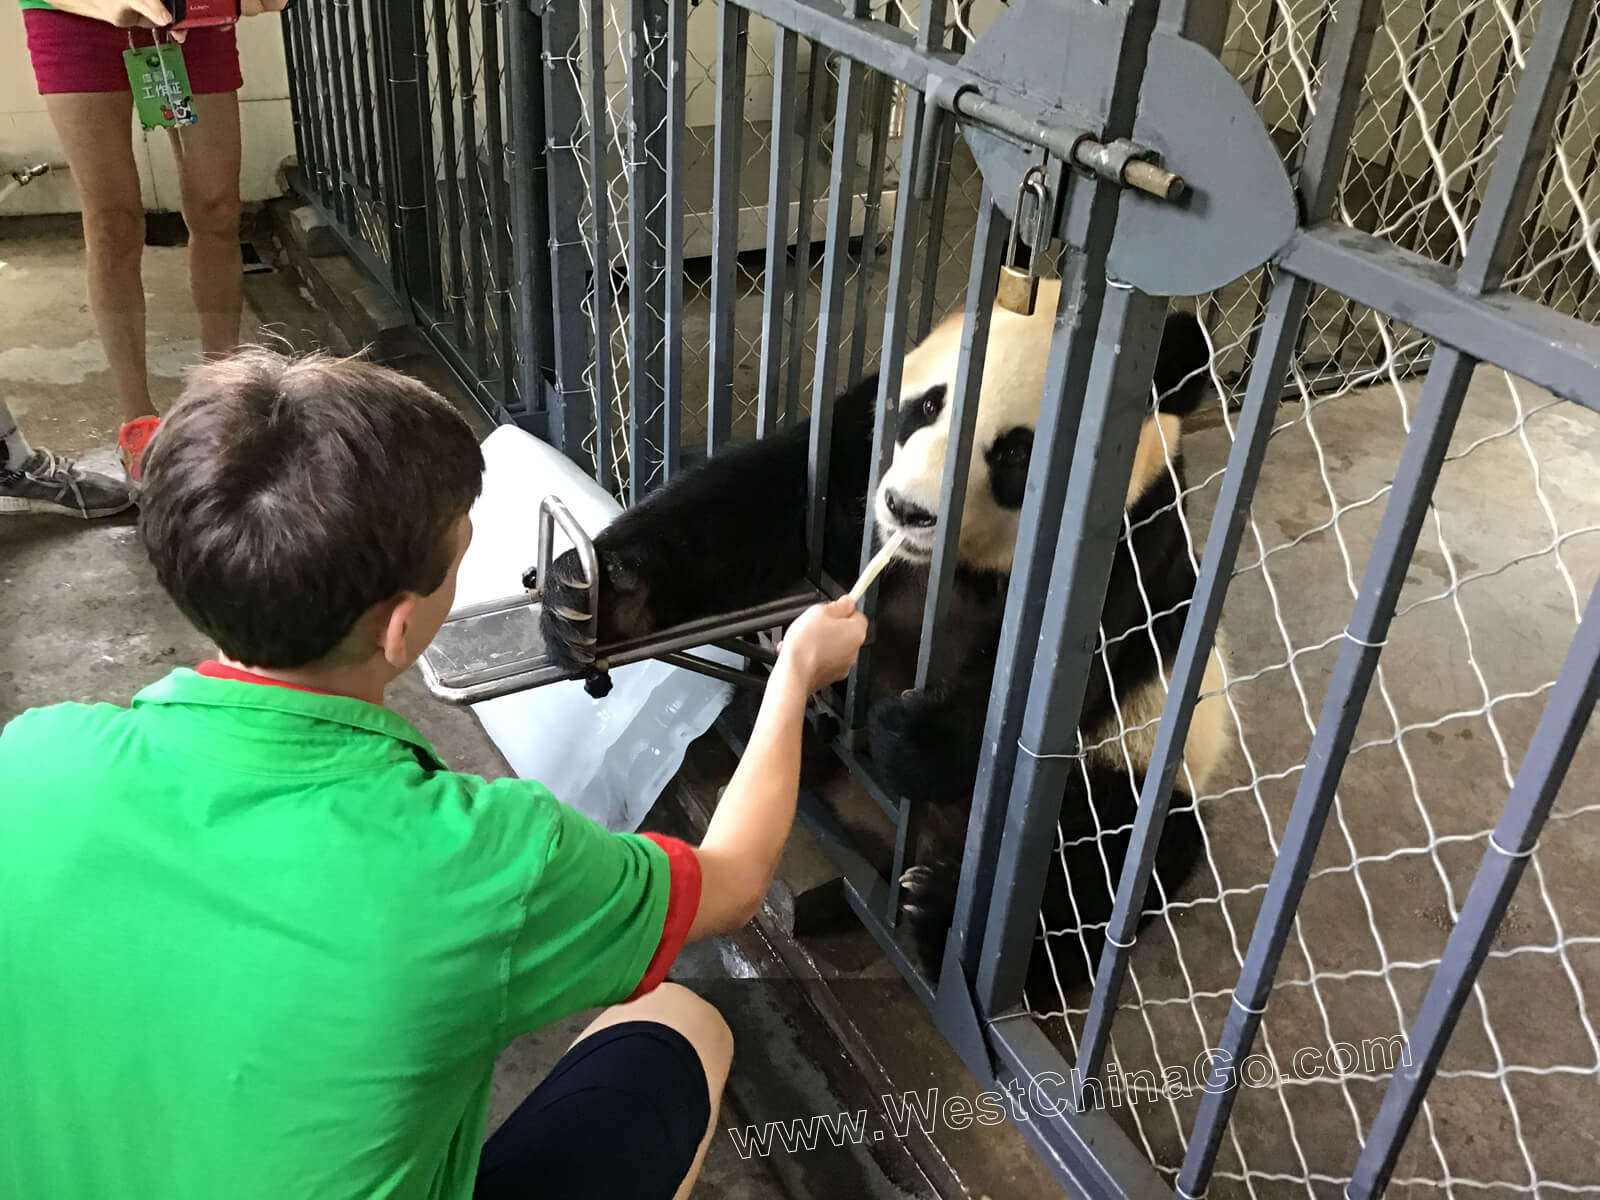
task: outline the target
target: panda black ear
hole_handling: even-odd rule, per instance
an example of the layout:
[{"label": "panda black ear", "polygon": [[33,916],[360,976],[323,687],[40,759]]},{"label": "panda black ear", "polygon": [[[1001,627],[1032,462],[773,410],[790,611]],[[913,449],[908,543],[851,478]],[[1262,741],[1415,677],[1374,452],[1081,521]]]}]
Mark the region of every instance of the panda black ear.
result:
[{"label": "panda black ear", "polygon": [[1157,406],[1162,413],[1184,417],[1194,412],[1204,397],[1211,381],[1208,369],[1210,349],[1203,327],[1195,314],[1175,310],[1169,314],[1165,322],[1154,375]]}]

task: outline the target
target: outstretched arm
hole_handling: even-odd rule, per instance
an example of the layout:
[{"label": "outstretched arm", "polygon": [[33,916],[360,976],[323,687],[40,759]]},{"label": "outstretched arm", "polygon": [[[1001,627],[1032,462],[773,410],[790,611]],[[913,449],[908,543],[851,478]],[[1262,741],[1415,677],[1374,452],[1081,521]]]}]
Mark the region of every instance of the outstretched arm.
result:
[{"label": "outstretched arm", "polygon": [[[618,518],[594,540],[601,573],[597,637],[602,644],[640,636],[690,620],[772,600],[799,585],[804,578],[810,425],[807,421],[760,440],[733,445],[680,475]],[[877,377],[861,381],[836,402],[830,464],[830,510],[842,505],[863,511]],[[544,625],[545,640],[557,657],[583,662],[574,622],[559,614],[584,612],[588,606],[577,556],[569,551],[553,564],[551,580],[541,581],[546,597]]]},{"label": "outstretched arm", "polygon": [[866,621],[847,596],[816,607],[803,614],[789,630],[767,686],[750,741],[696,851],[702,875],[701,901],[687,939],[692,941],[735,930],[754,916],[765,896],[794,818],[798,790],[804,713],[810,694],[847,675],[865,637]]}]

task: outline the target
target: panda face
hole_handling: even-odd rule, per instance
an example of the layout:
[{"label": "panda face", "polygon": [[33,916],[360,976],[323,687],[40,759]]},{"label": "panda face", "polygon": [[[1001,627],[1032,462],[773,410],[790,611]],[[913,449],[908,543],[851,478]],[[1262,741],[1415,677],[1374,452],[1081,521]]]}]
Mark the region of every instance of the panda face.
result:
[{"label": "panda face", "polygon": [[[959,563],[968,570],[1008,574],[1012,568],[1059,290],[1059,280],[1043,282],[1034,314],[1026,317],[998,309],[993,313],[958,542]],[[896,446],[873,501],[875,520],[883,540],[900,531],[906,535],[899,557],[920,564],[931,560],[945,468],[963,320],[958,313],[933,330],[930,336],[907,354],[903,370]],[[1144,420],[1124,503],[1129,507],[1170,470],[1178,449],[1180,416],[1159,410]],[[1176,381],[1189,379],[1204,368],[1208,355],[1197,324],[1189,317],[1191,328],[1173,339],[1166,372]]]},{"label": "panda face", "polygon": [[[998,309],[993,315],[958,543],[959,562],[967,569],[1005,573],[1011,569],[1038,413],[1059,283],[1051,280],[1042,286],[1034,315],[1025,317]],[[894,452],[874,499],[874,515],[882,538],[903,531],[906,536],[899,556],[914,563],[930,561],[938,518],[962,328],[962,315],[952,315],[905,357]]]}]

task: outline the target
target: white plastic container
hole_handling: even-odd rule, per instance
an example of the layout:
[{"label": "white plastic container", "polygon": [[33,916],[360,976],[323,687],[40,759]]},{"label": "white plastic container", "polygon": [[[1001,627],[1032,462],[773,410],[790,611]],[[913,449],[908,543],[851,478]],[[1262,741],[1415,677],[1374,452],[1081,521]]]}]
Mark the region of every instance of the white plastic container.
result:
[{"label": "white plastic container", "polygon": [[[612,670],[613,690],[601,701],[588,696],[581,681],[562,682],[474,704],[473,712],[519,777],[540,781],[559,798],[613,830],[634,831],[682,764],[687,745],[708,730],[732,695],[732,685],[651,660]],[[613,498],[558,451],[514,426],[501,426],[482,443],[486,466],[483,493],[471,512],[475,536],[459,572],[457,607],[522,593],[521,573],[536,560],[537,509],[546,495],[555,494],[592,538],[622,511]],[[718,648],[702,647],[694,653],[734,667],[744,666],[742,658]]]}]

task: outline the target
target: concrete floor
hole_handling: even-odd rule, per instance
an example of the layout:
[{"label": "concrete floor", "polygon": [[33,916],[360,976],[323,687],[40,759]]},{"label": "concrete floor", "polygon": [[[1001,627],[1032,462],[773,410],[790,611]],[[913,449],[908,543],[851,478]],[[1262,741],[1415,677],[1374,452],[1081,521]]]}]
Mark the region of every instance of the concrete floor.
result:
[{"label": "concrete floor", "polygon": [[[134,693],[177,666],[194,664],[212,648],[192,630],[158,587],[140,547],[132,517],[87,524],[66,518],[31,517],[0,520],[0,724],[27,707],[66,700],[127,702]],[[30,440],[114,471],[115,404],[82,294],[82,251],[74,218],[26,218],[0,221],[0,389]],[[182,370],[199,352],[198,329],[187,310],[187,276],[181,248],[147,248],[144,279],[151,306],[149,339],[151,372],[157,407],[164,408],[180,392]],[[494,776],[509,772],[470,712],[433,702],[413,671],[391,689],[390,700],[457,769]],[[281,339],[304,348],[328,341],[322,320],[278,273],[248,277],[246,338]],[[492,1128],[535,1086],[591,1014],[581,1014],[514,1043],[500,1059],[493,1077]],[[758,1161],[740,1159],[725,1136],[715,1140],[697,1195],[719,1200],[765,1200],[782,1194]],[[401,365],[424,376],[437,369],[418,361]],[[738,1110],[726,1106],[724,1123],[739,1123]],[[160,297],[177,297],[177,303],[157,306]]]}]

